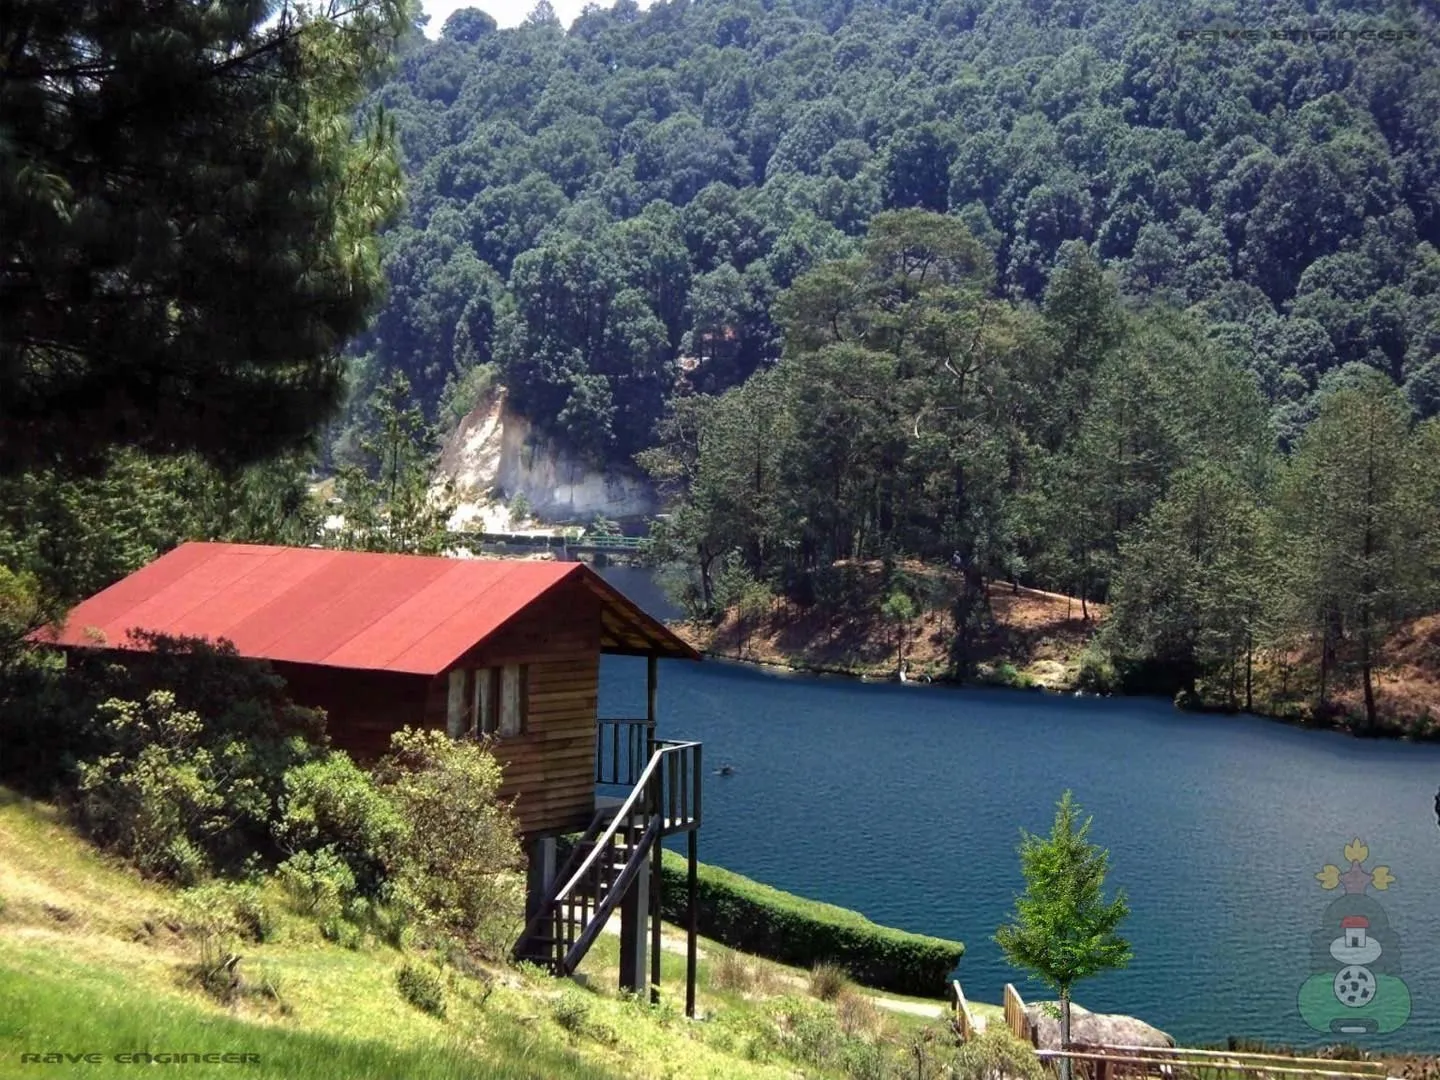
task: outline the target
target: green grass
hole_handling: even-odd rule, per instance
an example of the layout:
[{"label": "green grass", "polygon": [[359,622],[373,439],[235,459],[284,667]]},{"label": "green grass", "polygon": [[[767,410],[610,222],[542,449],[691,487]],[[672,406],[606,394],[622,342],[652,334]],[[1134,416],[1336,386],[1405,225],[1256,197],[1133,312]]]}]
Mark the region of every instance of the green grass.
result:
[{"label": "green grass", "polygon": [[[101,855],[74,835],[51,806],[22,799],[0,787],[0,1077],[133,1076],[138,1065],[113,1058],[124,1053],[231,1053],[259,1055],[255,1064],[185,1063],[186,1075],[230,1075],[347,1080],[439,1077],[664,1080],[780,1080],[800,1075],[838,1080],[847,1074],[839,1061],[805,1061],[803,1045],[785,1031],[797,1008],[821,1010],[820,1024],[836,1024],[835,1006],[814,1001],[806,992],[807,973],[750,957],[745,961],[771,974],[764,994],[724,992],[711,982],[715,959],[730,951],[712,941],[700,941],[699,1024],[683,1018],[685,956],[662,950],[662,1005],[659,1010],[618,995],[618,938],[603,933],[582,967],[590,988],[564,984],[504,965],[491,965],[484,978],[469,977],[423,953],[373,944],[350,950],[324,941],[314,920],[285,910],[279,887],[269,886],[265,895],[279,915],[273,939],[238,945],[246,991],[225,1005],[205,993],[195,974],[199,942],[185,927],[180,896]],[[396,976],[408,962],[432,966],[444,980],[445,1016],[431,1016],[404,1000]],[[935,1020],[880,1012],[885,1035],[898,1038]],[[99,1053],[99,1064],[22,1063],[20,1054]]]},{"label": "green grass", "polygon": [[[577,1052],[544,1044],[516,1024],[491,1025],[483,1060],[466,1045],[437,1039],[421,1046],[402,1047],[378,1038],[343,1037],[252,1023],[202,1010],[181,1001],[128,994],[124,986],[105,986],[103,980],[77,980],[72,972],[52,976],[0,966],[0,1076],[67,1076],[82,1068],[85,1077],[134,1077],[137,1064],[115,1060],[116,1055],[136,1053],[226,1053],[256,1055],[259,1059],[243,1066],[243,1076],[298,1080],[338,1077],[404,1077],[408,1080],[458,1080],[480,1076],[497,1080],[612,1080],[625,1074],[586,1063]],[[21,1063],[23,1053],[89,1053],[103,1054],[102,1063],[82,1066]],[[232,1074],[236,1064],[186,1063],[184,1075]]]}]

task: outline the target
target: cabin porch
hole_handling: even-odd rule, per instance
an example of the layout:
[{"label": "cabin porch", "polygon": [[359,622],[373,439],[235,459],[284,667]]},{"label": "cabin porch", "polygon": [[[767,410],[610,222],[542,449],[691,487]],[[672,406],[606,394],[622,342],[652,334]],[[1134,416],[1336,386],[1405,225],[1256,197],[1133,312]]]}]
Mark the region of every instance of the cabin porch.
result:
[{"label": "cabin porch", "polygon": [[[544,965],[559,977],[572,974],[614,911],[620,914],[620,988],[633,993],[649,989],[651,1001],[657,1001],[661,974],[661,863],[664,840],[683,833],[686,837],[687,873],[686,887],[687,937],[686,1016],[694,1017],[697,955],[697,865],[703,771],[701,743],[659,739],[657,733],[658,654],[646,651],[646,716],[635,718],[596,718],[593,812],[588,826],[561,863],[556,832],[528,837],[527,927],[515,947],[515,957]],[[601,651],[635,655],[640,648],[618,648],[609,642]]]}]

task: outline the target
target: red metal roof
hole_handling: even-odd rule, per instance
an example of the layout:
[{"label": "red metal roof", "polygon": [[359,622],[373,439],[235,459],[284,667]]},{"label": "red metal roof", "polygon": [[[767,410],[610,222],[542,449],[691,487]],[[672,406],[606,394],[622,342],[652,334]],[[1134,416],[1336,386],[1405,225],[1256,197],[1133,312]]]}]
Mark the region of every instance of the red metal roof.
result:
[{"label": "red metal roof", "polygon": [[64,645],[134,648],[131,631],[231,640],[242,655],[269,660],[429,675],[438,674],[562,581],[582,580],[655,654],[699,659],[692,649],[581,563],[464,559],[250,545],[188,542],[72,609],[63,627],[34,634],[35,640]]}]

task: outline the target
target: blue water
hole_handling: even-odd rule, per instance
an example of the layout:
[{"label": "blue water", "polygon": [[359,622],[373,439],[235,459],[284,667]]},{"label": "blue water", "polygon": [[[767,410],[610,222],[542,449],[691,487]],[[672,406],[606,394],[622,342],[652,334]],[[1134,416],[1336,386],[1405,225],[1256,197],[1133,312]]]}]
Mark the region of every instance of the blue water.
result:
[{"label": "blue water", "polygon": [[[1366,1045],[1440,1052],[1440,835],[1432,803],[1440,780],[1440,747],[1359,741],[1254,718],[1185,715],[1158,700],[1076,698],[780,675],[709,661],[661,664],[659,701],[661,737],[702,740],[708,771],[731,761],[735,776],[707,775],[700,858],[780,888],[857,910],[876,922],[966,942],[959,973],[970,998],[997,1003],[1008,980],[1031,1000],[1051,996],[1008,965],[991,938],[1022,886],[1016,852],[1020,828],[1046,833],[1059,795],[1068,787],[1094,820],[1093,839],[1111,851],[1109,886],[1124,888],[1133,911],[1124,928],[1135,952],[1130,967],[1080,984],[1075,1000],[1093,1010],[1134,1014],[1190,1043],[1218,1041],[1232,1034],[1307,1047],[1332,1041],[1302,1023],[1295,998],[1309,971],[1308,937],[1331,899],[1313,877],[1328,862],[1344,868],[1343,847],[1357,835],[1371,847],[1367,867],[1387,864],[1397,881],[1376,893],[1398,937],[1413,1008],[1409,1023],[1393,1035],[1358,1037]],[[644,715],[644,661],[614,656],[602,663],[601,716]]]}]

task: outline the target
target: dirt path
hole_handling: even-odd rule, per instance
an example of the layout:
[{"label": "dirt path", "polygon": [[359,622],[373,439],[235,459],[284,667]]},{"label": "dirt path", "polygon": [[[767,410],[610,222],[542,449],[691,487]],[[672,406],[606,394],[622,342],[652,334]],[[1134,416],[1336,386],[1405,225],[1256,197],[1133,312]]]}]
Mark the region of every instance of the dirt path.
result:
[{"label": "dirt path", "polygon": [[[867,994],[876,1006],[894,1012],[936,1019],[941,1019],[948,1015],[950,1009],[939,1003],[932,1004],[895,999],[876,994]],[[661,947],[665,951],[680,955],[686,955],[686,939],[662,933]],[[618,935],[620,931],[620,921],[618,912],[613,914],[602,929],[604,933]],[[807,987],[809,983],[801,976],[786,976],[785,981],[797,987]],[[697,959],[705,959],[705,951],[697,947]],[[983,1027],[984,1017],[976,1017],[976,1027]]]}]

